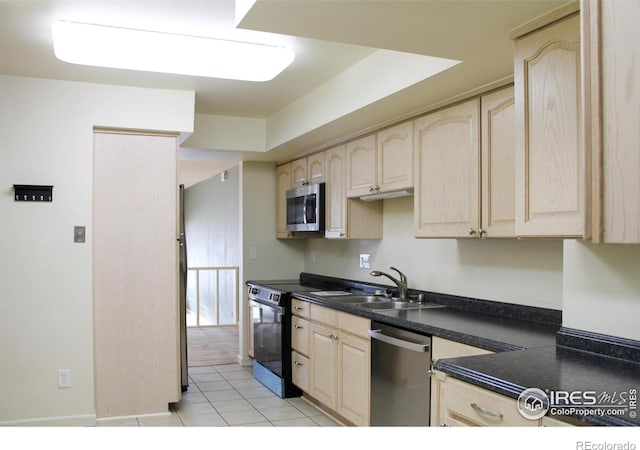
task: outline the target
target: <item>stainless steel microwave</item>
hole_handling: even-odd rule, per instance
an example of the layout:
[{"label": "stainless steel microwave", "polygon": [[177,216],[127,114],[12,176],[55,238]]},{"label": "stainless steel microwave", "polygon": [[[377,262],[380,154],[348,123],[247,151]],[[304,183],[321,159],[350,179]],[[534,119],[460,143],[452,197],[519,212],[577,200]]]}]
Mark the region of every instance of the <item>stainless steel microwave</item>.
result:
[{"label": "stainless steel microwave", "polygon": [[325,183],[307,184],[306,185],[286,191],[286,213],[287,221],[286,230],[300,232],[323,232],[325,228]]}]

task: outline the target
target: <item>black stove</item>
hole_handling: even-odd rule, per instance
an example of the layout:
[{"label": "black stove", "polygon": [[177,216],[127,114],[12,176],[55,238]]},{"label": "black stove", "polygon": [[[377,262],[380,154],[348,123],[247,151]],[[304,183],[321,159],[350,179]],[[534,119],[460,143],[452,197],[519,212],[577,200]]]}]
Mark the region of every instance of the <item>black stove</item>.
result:
[{"label": "black stove", "polygon": [[311,292],[319,289],[300,285],[298,280],[262,280],[260,281],[247,281],[249,301],[251,306],[251,318],[252,322],[254,351],[253,370],[255,378],[279,396],[283,398],[300,396],[303,392],[292,383],[291,336],[291,292]]}]

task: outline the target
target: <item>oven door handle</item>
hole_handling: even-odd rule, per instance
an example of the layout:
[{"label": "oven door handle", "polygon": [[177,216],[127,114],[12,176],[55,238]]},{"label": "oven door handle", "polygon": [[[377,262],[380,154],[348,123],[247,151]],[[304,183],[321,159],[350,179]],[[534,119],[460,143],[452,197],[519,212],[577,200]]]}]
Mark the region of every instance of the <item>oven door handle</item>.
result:
[{"label": "oven door handle", "polygon": [[264,310],[275,311],[275,313],[279,316],[284,316],[285,314],[285,310],[283,307],[276,305],[266,305],[258,302],[252,299],[250,299],[251,306],[256,307],[257,307]]},{"label": "oven door handle", "polygon": [[378,329],[370,330],[369,329],[368,333],[371,338],[398,347],[408,350],[416,352],[423,353],[429,351],[430,347],[429,343],[417,343],[408,341],[387,335],[383,334],[382,330]]}]

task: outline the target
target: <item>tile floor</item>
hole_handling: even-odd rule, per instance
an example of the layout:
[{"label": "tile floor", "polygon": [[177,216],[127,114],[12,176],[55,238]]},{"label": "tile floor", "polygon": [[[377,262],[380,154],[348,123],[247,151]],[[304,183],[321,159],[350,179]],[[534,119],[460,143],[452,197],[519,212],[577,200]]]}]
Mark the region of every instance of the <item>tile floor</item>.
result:
[{"label": "tile floor", "polygon": [[98,426],[154,426],[158,427],[181,426],[189,427],[266,426],[297,427],[338,426],[341,425],[317,408],[301,398],[281,399],[253,378],[251,367],[243,367],[236,364],[189,367],[190,386],[179,403],[171,405],[170,414],[155,416],[148,416],[101,421]]}]

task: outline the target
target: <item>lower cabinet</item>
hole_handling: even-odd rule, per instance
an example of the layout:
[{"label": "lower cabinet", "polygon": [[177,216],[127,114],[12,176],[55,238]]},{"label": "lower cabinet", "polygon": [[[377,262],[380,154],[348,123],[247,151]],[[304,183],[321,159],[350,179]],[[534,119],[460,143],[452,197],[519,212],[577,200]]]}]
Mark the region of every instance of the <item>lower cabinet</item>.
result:
[{"label": "lower cabinet", "polygon": [[366,319],[313,304],[310,304],[310,322],[294,316],[292,335],[293,349],[292,358],[293,382],[314,400],[355,426],[367,426],[370,422],[370,341],[368,335],[370,321]]},{"label": "lower cabinet", "polygon": [[450,377],[440,372],[435,372],[434,376],[440,383],[438,394],[439,409],[437,415],[437,419],[440,426],[503,426],[536,427],[540,426],[540,420],[527,419],[520,414],[517,408],[517,400],[470,384]]}]

